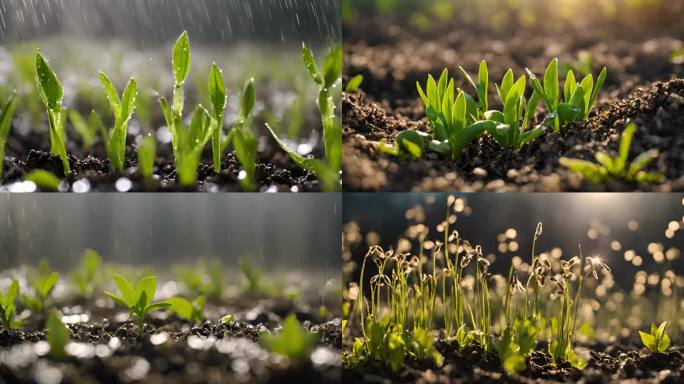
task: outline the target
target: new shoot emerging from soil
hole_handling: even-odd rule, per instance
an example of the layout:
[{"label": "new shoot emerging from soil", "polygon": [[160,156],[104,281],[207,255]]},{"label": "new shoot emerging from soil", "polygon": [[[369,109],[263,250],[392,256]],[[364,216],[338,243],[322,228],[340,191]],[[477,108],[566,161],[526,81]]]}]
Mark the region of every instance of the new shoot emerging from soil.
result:
[{"label": "new shoot emerging from soil", "polygon": [[581,174],[588,180],[595,183],[600,183],[615,179],[627,182],[639,182],[654,183],[659,182],[662,176],[656,172],[647,172],[642,169],[659,156],[657,149],[652,149],[639,155],[630,163],[628,161],[629,152],[633,137],[637,127],[636,123],[631,122],[624,130],[621,136],[618,153],[617,157],[611,157],[608,153],[602,152],[598,152],[594,155],[598,163],[594,163],[580,159],[560,158],[560,164],[565,167],[571,170]]},{"label": "new shoot emerging from soil", "polygon": [[63,164],[64,175],[70,174],[70,167],[65,146],[66,138],[65,122],[67,118],[62,106],[63,94],[63,89],[59,80],[54,72],[49,65],[47,60],[37,50],[35,63],[36,75],[35,79],[39,93],[47,110],[51,143],[51,153],[59,156]]},{"label": "new shoot emerging from soil", "polygon": [[14,317],[16,313],[15,300],[19,294],[19,286],[17,280],[13,280],[6,292],[0,292],[0,319],[4,328],[7,329],[13,329],[21,326],[21,322],[17,321]]},{"label": "new shoot emerging from soil", "polygon": [[149,182],[152,180],[154,171],[154,163],[156,155],[156,139],[151,133],[142,138],[138,147],[138,164],[139,170],[145,181]]},{"label": "new shoot emerging from soil", "polygon": [[8,136],[11,128],[11,124],[14,112],[16,101],[12,96],[4,106],[0,106],[0,180],[3,175],[5,152],[5,148]]},{"label": "new shoot emerging from soil", "polygon": [[339,177],[341,162],[342,127],[340,122],[335,115],[336,104],[333,95],[333,89],[341,78],[342,62],[342,48],[339,46],[331,50],[324,59],[323,65],[319,68],[311,51],[306,45],[302,43],[302,57],[308,73],[319,89],[317,104],[321,117],[323,128],[323,137],[325,153],[325,160],[307,158],[288,148],[268,124],[266,126],[277,143],[299,167],[315,173],[320,181],[324,190],[329,191],[336,191],[340,189]]},{"label": "new shoot emerging from soil", "polygon": [[669,348],[670,344],[670,339],[666,332],[668,322],[665,321],[658,326],[652,323],[649,333],[639,331],[640,338],[645,347],[649,349],[653,353],[663,353]]},{"label": "new shoot emerging from soil", "polygon": [[83,254],[81,260],[81,268],[72,272],[71,279],[76,289],[79,296],[84,297],[91,297],[99,284],[98,273],[102,264],[102,257],[94,250],[90,249],[86,249]]},{"label": "new shoot emerging from soil", "polygon": [[268,351],[288,357],[293,363],[300,363],[308,359],[318,339],[318,336],[305,330],[301,325],[294,314],[290,314],[286,318],[283,323],[281,331],[277,334],[273,335],[266,333],[261,333],[259,337],[260,342]]},{"label": "new shoot emerging from soil", "polygon": [[46,337],[50,348],[49,353],[50,358],[58,360],[63,359],[67,356],[65,349],[66,345],[70,342],[71,336],[71,332],[61,320],[59,313],[54,310],[49,313],[46,325],[47,333]]},{"label": "new shoot emerging from soil", "polygon": [[172,297],[164,300],[171,305],[167,309],[176,313],[179,317],[192,323],[197,323],[204,320],[204,307],[206,303],[206,296],[200,295],[193,301],[180,297]]},{"label": "new shoot emerging from soil", "polygon": [[130,314],[136,318],[139,332],[142,335],[144,331],[144,322],[147,314],[153,311],[167,308],[172,305],[166,301],[158,302],[154,302],[154,296],[156,292],[157,281],[155,276],[148,276],[141,279],[134,287],[131,283],[121,276],[115,274],[112,277],[121,295],[117,295],[109,292],[104,293],[118,304],[129,310]]},{"label": "new shoot emerging from soil", "polygon": [[34,312],[41,312],[45,307],[45,303],[50,296],[55,286],[59,279],[59,274],[56,272],[47,273],[47,271],[43,272],[41,271],[38,276],[33,279],[32,284],[35,296],[27,295],[22,296],[24,304]]},{"label": "new shoot emerging from soil", "polygon": [[109,102],[114,119],[114,126],[108,131],[104,126],[98,115],[93,112],[92,119],[97,126],[103,139],[109,160],[113,169],[118,172],[122,172],[124,168],[127,128],[135,107],[138,89],[136,80],[131,77],[120,99],[115,87],[109,78],[105,73],[100,72],[99,77],[103,89]]}]

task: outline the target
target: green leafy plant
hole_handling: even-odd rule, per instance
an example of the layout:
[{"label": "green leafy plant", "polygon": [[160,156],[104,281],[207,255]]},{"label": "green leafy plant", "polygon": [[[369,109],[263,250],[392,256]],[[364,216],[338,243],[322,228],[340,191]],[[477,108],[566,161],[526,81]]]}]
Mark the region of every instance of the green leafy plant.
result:
[{"label": "green leafy plant", "polygon": [[71,336],[71,332],[67,326],[61,321],[59,313],[52,310],[48,316],[46,324],[47,332],[47,340],[50,348],[49,355],[52,359],[62,359],[66,357],[65,347],[70,342]]},{"label": "green leafy plant", "polygon": [[221,69],[214,63],[211,68],[210,72],[208,85],[209,95],[213,109],[212,112],[216,126],[213,131],[212,142],[212,150],[214,166],[214,172],[219,173],[221,169],[221,157],[224,147],[222,140],[223,125],[227,99],[225,87]]},{"label": "green leafy plant", "polygon": [[266,292],[266,288],[263,282],[263,274],[262,270],[252,265],[252,263],[246,258],[241,258],[238,263],[239,268],[244,278],[243,291],[254,294],[258,294]]},{"label": "green leafy plant", "polygon": [[258,141],[251,127],[252,119],[252,113],[255,103],[255,94],[254,79],[250,78],[246,83],[240,96],[240,107],[239,116],[237,120],[234,124],[223,145],[224,149],[229,144],[232,138],[236,157],[237,157],[245,173],[240,182],[244,190],[250,191],[256,189],[255,172]]},{"label": "green leafy plant", "polygon": [[21,322],[15,319],[16,309],[14,301],[19,294],[19,286],[17,280],[12,280],[12,281],[6,292],[0,292],[0,319],[5,329],[13,329],[21,326]]},{"label": "green leafy plant", "polygon": [[658,327],[654,324],[651,325],[649,333],[639,331],[640,338],[645,347],[649,349],[653,353],[664,353],[669,348],[670,344],[670,339],[666,332],[668,322],[664,321]]},{"label": "green leafy plant", "polygon": [[71,109],[67,111],[68,118],[74,129],[80,136],[83,143],[84,150],[90,150],[96,139],[99,132],[99,128],[97,122],[92,119],[98,115],[91,113],[87,121],[76,109]]},{"label": "green leafy plant", "polygon": [[336,191],[340,189],[339,177],[341,162],[342,129],[340,120],[335,116],[336,103],[333,96],[333,89],[336,83],[340,80],[342,67],[342,50],[341,46],[334,48],[327,54],[321,67],[318,66],[311,50],[303,42],[302,47],[303,61],[310,76],[319,88],[317,103],[323,126],[323,137],[325,153],[325,160],[307,158],[288,148],[267,123],[267,128],[277,143],[299,167],[314,172],[320,181],[325,191]]},{"label": "green leafy plant", "polygon": [[223,267],[219,259],[213,259],[211,260],[204,260],[194,265],[184,265],[174,266],[172,269],[177,278],[187,287],[189,295],[203,295],[212,300],[217,302],[222,299],[224,290],[223,271]]},{"label": "green leafy plant", "polygon": [[24,180],[33,182],[40,188],[44,190],[53,191],[57,191],[59,187],[60,183],[59,178],[52,173],[48,171],[40,169],[35,169],[30,172],[25,176]]},{"label": "green leafy plant", "polygon": [[174,84],[172,105],[171,107],[163,96],[159,100],[160,105],[172,138],[172,146],[179,183],[184,186],[191,186],[195,184],[197,177],[197,170],[203,149],[212,137],[217,124],[213,122],[213,118],[205,108],[200,105],[196,106],[189,126],[186,130],[183,120],[184,94],[183,85],[189,74],[191,61],[190,44],[187,32],[183,32],[176,42],[173,51],[172,64],[175,83]]},{"label": "green leafy plant", "polygon": [[539,95],[535,90],[528,100],[525,96],[526,86],[526,79],[524,75],[519,77],[517,81],[514,78],[513,71],[509,69],[505,74],[502,80],[501,85],[497,85],[497,92],[503,106],[503,112],[495,110],[485,112],[484,116],[488,121],[495,122],[495,127],[488,127],[488,131],[501,147],[518,150],[524,145],[544,134],[544,130],[540,125],[529,130],[528,128],[539,100]]},{"label": "green leafy plant", "polygon": [[49,272],[45,269],[39,272],[39,275],[32,280],[31,284],[34,290],[35,294],[34,296],[24,295],[22,297],[24,304],[34,312],[41,312],[45,307],[46,300],[49,298],[55,286],[59,279],[59,274],[56,272]]},{"label": "green leafy plant", "polygon": [[101,84],[109,104],[114,117],[114,125],[108,132],[99,117],[96,113],[91,114],[92,118],[99,130],[104,142],[108,158],[113,169],[118,172],[122,172],[124,168],[126,141],[128,124],[135,108],[138,90],[137,81],[133,78],[130,79],[120,99],[115,87],[109,78],[105,73],[100,72],[99,76]]},{"label": "green leafy plant", "polygon": [[348,93],[354,93],[358,90],[364,79],[364,76],[361,74],[357,74],[349,80],[344,90]]},{"label": "green leafy plant", "polygon": [[520,346],[515,342],[513,329],[511,327],[507,327],[501,335],[493,340],[493,345],[499,357],[506,372],[514,376],[525,368],[525,358],[520,350]]},{"label": "green leafy plant", "polygon": [[[589,116],[590,111],[596,100],[606,78],[607,70],[604,66],[595,82],[592,74],[587,75],[577,84],[573,71],[569,69],[565,82],[562,95],[559,84],[558,59],[554,57],[548,65],[545,71],[543,85],[537,78],[531,70],[527,69],[534,90],[544,103],[552,121],[553,131],[558,132],[570,123],[580,120],[586,120]],[[561,103],[561,96],[564,97]]]},{"label": "green leafy plant", "polygon": [[10,97],[10,99],[0,109],[0,179],[2,178],[3,174],[5,154],[5,149],[8,136],[11,128],[11,124],[16,104],[16,101],[14,97]]},{"label": "green leafy plant", "polygon": [[121,295],[117,295],[110,292],[105,292],[106,295],[123,307],[129,310],[130,314],[136,318],[140,335],[144,333],[144,322],[147,314],[153,311],[167,308],[172,305],[166,301],[154,302],[154,298],[156,291],[157,281],[155,276],[148,276],[143,278],[134,286],[128,281],[120,275],[114,274],[112,277]]},{"label": "green leafy plant", "polygon": [[[449,74],[446,68],[441,74],[438,82],[429,74],[425,92],[417,81],[416,86],[425,107],[433,138],[428,144],[430,149],[444,155],[449,155],[452,160],[456,160],[467,145],[480,137],[483,132],[494,129],[494,122],[482,120],[478,121],[478,106],[470,95],[459,89],[454,89],[454,78],[449,79]],[[486,86],[476,85],[478,92],[486,92]],[[485,73],[481,73],[481,80],[486,77]],[[486,105],[486,101],[480,103],[480,107]],[[483,70],[486,72],[486,64]]]},{"label": "green leafy plant", "polygon": [[661,173],[653,172],[647,172],[642,169],[659,156],[658,152],[655,148],[639,155],[632,161],[628,162],[629,151],[634,134],[637,128],[636,124],[631,122],[624,130],[621,136],[618,153],[617,157],[611,157],[607,152],[598,152],[594,155],[598,163],[594,163],[584,160],[567,158],[563,157],[559,159],[561,165],[584,176],[588,180],[595,183],[600,183],[612,180],[622,180],[628,182],[640,182],[655,183],[659,182],[662,177]]},{"label": "green leafy plant", "polygon": [[66,116],[63,112],[62,102],[63,98],[63,91],[61,83],[47,61],[38,50],[35,58],[36,80],[37,88],[45,106],[47,109],[51,143],[51,153],[59,156],[63,164],[64,175],[70,174],[70,168],[65,145],[66,139],[65,122]]},{"label": "green leafy plant", "polygon": [[272,335],[265,332],[261,333],[259,337],[259,341],[268,351],[288,357],[292,362],[302,362],[308,359],[318,339],[317,335],[309,332],[303,328],[294,314],[290,314],[285,319],[283,323],[282,328],[278,334]]},{"label": "green leafy plant", "polygon": [[463,67],[459,66],[459,69],[467,82],[476,90],[477,96],[477,113],[476,117],[480,119],[484,117],[484,112],[488,111],[488,98],[489,76],[487,64],[485,60],[482,60],[479,67],[478,74],[478,80],[477,84]]},{"label": "green leafy plant", "polygon": [[181,318],[193,323],[197,323],[204,320],[204,307],[206,303],[206,297],[201,295],[191,301],[182,297],[172,297],[164,300],[171,305],[167,308],[176,313]]},{"label": "green leafy plant", "polygon": [[71,279],[80,297],[91,297],[99,283],[98,278],[98,273],[102,264],[102,258],[97,251],[90,249],[86,249],[82,254],[80,268],[71,273]]},{"label": "green leafy plant", "polygon": [[138,147],[138,166],[141,174],[145,181],[149,182],[152,180],[154,171],[154,163],[156,155],[156,148],[157,144],[155,138],[151,133],[142,138]]}]

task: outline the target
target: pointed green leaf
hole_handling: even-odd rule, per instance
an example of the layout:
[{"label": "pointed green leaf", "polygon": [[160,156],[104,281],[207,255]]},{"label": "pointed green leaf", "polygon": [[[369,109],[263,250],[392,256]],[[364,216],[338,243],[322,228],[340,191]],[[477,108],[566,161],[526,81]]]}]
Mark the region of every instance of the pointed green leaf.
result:
[{"label": "pointed green leaf", "polygon": [[107,291],[104,291],[105,295],[112,299],[115,302],[121,306],[128,309],[132,307],[132,305],[129,305],[126,299],[120,296],[119,296]]},{"label": "pointed green leaf", "polygon": [[133,287],[126,279],[119,275],[115,274],[111,276],[123,298],[127,304],[127,307],[132,307],[136,303],[138,298],[135,294],[135,291]]},{"label": "pointed green leaf", "polygon": [[558,67],[558,58],[553,58],[547,67],[544,77],[544,91],[549,104],[552,108],[553,111],[555,111],[558,104],[558,100],[560,95],[559,92]]},{"label": "pointed green leaf", "polygon": [[189,73],[191,64],[191,57],[189,37],[187,31],[184,31],[174,45],[172,62],[175,81],[178,86],[184,83]]},{"label": "pointed green leaf", "polygon": [[577,86],[576,80],[572,69],[570,69],[567,74],[566,79],[564,86],[564,96],[563,100],[567,103],[568,103]]},{"label": "pointed green leaf", "polygon": [[61,109],[61,104],[63,97],[63,91],[61,83],[47,61],[38,50],[36,53],[36,77],[39,93],[46,106],[50,109],[58,110]]},{"label": "pointed green leaf", "polygon": [[138,91],[138,86],[137,81],[132,77],[127,84],[123,94],[121,108],[121,113],[119,117],[120,121],[119,123],[125,127],[125,125],[131,117],[134,109]]},{"label": "pointed green leaf", "polygon": [[255,94],[254,79],[252,78],[247,81],[247,82],[242,93],[240,101],[240,113],[242,117],[246,119],[251,115],[253,108],[255,104]]},{"label": "pointed green leaf", "polygon": [[340,78],[342,70],[342,48],[340,44],[336,48],[332,49],[330,53],[327,54],[324,60],[323,65],[321,69],[324,82],[324,87],[329,88]]},{"label": "pointed green leaf", "polygon": [[100,82],[105,93],[107,99],[110,104],[114,116],[118,118],[121,113],[121,102],[115,87],[112,82],[109,78],[104,72],[100,72],[99,75]]},{"label": "pointed green leaf", "polygon": [[147,276],[140,280],[137,284],[134,291],[134,297],[138,300],[144,292],[146,299],[144,306],[148,305],[153,301],[156,292],[157,282],[155,276]]},{"label": "pointed green leaf", "polygon": [[302,45],[302,57],[305,64],[306,68],[314,82],[319,85],[323,85],[324,84],[320,74],[312,52],[303,42]]}]

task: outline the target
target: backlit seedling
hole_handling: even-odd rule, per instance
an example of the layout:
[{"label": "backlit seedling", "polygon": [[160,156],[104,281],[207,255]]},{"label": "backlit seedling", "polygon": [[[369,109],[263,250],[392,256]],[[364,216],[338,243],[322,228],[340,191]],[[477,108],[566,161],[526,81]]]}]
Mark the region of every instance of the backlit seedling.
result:
[{"label": "backlit seedling", "polygon": [[138,89],[136,80],[131,77],[120,99],[115,87],[105,73],[100,72],[99,76],[102,87],[110,104],[111,111],[114,117],[114,125],[109,131],[105,128],[97,114],[94,113],[90,116],[95,123],[99,130],[104,142],[108,158],[113,169],[118,172],[122,172],[124,168],[126,141],[128,123],[132,116],[135,106]]},{"label": "backlit seedling", "polygon": [[172,105],[170,106],[164,97],[159,98],[159,102],[172,138],[172,147],[175,160],[176,170],[179,183],[184,186],[191,186],[195,184],[197,179],[197,170],[203,149],[211,138],[216,125],[208,111],[199,104],[195,109],[189,127],[186,129],[183,119],[184,96],[183,85],[189,74],[191,61],[190,46],[188,35],[185,31],[179,38],[174,46],[172,62],[175,83],[174,85]]},{"label": "backlit seedling", "polygon": [[647,348],[653,353],[665,353],[670,345],[670,339],[666,332],[668,323],[669,322],[665,321],[658,326],[654,324],[651,325],[649,334],[639,330],[639,334],[643,344]]},{"label": "backlit seedling", "polygon": [[16,103],[15,97],[11,97],[4,106],[0,106],[0,178],[1,180],[3,175],[5,152],[5,148],[10,129]]},{"label": "backlit seedling", "polygon": [[300,363],[308,359],[312,351],[318,340],[318,336],[305,330],[301,325],[294,314],[290,314],[286,318],[279,333],[272,335],[264,332],[260,334],[259,339],[260,343],[270,352],[285,356],[291,361],[296,363]]},{"label": "backlit seedling", "polygon": [[4,328],[7,329],[13,329],[21,326],[21,322],[15,319],[16,309],[15,300],[19,294],[19,286],[17,280],[12,280],[12,282],[5,292],[0,292],[0,319]]},{"label": "backlit seedling", "polygon": [[358,74],[349,80],[344,90],[348,93],[355,93],[360,87],[362,83],[364,78],[362,74]]},{"label": "backlit seedling", "polygon": [[98,134],[100,134],[98,122],[93,119],[98,116],[91,112],[87,121],[76,109],[71,109],[66,112],[74,130],[80,135],[85,150],[90,150],[96,139]]},{"label": "backlit seedling", "polygon": [[35,58],[36,82],[39,93],[47,110],[50,134],[51,146],[51,153],[59,156],[63,164],[64,175],[67,175],[70,171],[70,167],[65,146],[66,138],[65,124],[66,118],[62,105],[63,95],[63,91],[61,83],[49,65],[47,61],[38,50]]},{"label": "backlit seedling", "polygon": [[255,94],[254,79],[249,79],[246,83],[240,98],[240,110],[238,119],[235,123],[223,144],[224,149],[229,144],[232,138],[236,156],[241,164],[244,175],[240,175],[240,182],[244,190],[250,191],[256,189],[255,173],[258,141],[251,127],[252,119],[252,113],[255,103]]},{"label": "backlit seedling", "polygon": [[262,279],[262,272],[260,268],[254,267],[248,259],[244,258],[239,260],[239,268],[244,278],[243,290],[248,293],[255,294],[263,293],[265,289]]},{"label": "backlit seedling", "polygon": [[594,155],[598,163],[594,163],[584,160],[567,158],[563,157],[559,159],[561,165],[584,176],[588,180],[595,183],[602,183],[613,179],[628,182],[638,182],[655,183],[659,182],[662,177],[661,173],[644,171],[643,168],[657,158],[659,154],[656,149],[652,149],[639,155],[632,161],[628,162],[629,151],[634,134],[637,128],[636,123],[630,123],[624,130],[621,136],[619,150],[617,157],[611,157],[607,152],[598,152]]},{"label": "backlit seedling", "polygon": [[97,251],[90,249],[86,249],[83,253],[81,260],[81,264],[80,268],[72,272],[71,279],[79,296],[84,297],[91,297],[99,282],[97,278],[102,264],[102,258]]},{"label": "backlit seedling", "polygon": [[543,101],[550,116],[548,117],[552,122],[553,132],[558,132],[570,123],[588,118],[591,109],[597,99],[606,77],[607,70],[604,66],[595,83],[592,73],[587,75],[578,84],[572,70],[568,71],[562,94],[563,98],[561,103],[561,92],[559,84],[558,59],[554,57],[548,65],[544,75],[543,85],[531,71],[527,69],[533,88]]},{"label": "backlit seedling", "polygon": [[22,297],[24,304],[34,312],[41,312],[45,307],[46,300],[49,298],[55,286],[59,279],[59,274],[55,271],[50,273],[40,273],[39,276],[33,279],[32,284],[35,294],[34,296],[24,295]]},{"label": "backlit seedling", "polygon": [[195,300],[191,301],[181,297],[172,297],[164,300],[171,305],[167,308],[176,313],[181,318],[193,323],[197,323],[204,320],[204,307],[206,303],[206,296],[198,296]]},{"label": "backlit seedling", "polygon": [[151,133],[142,138],[138,147],[138,168],[145,181],[149,182],[153,179],[154,163],[156,156],[156,139]]},{"label": "backlit seedling", "polygon": [[136,318],[140,336],[144,331],[144,322],[148,313],[170,307],[170,303],[164,301],[154,302],[154,297],[156,292],[157,282],[155,276],[148,276],[141,279],[134,287],[131,283],[121,276],[115,274],[112,277],[121,295],[117,295],[109,292],[104,293],[115,302],[128,310],[131,316]]},{"label": "backlit seedling", "polygon": [[214,63],[211,68],[210,72],[208,85],[209,95],[213,109],[212,112],[214,118],[213,122],[217,125],[213,131],[212,142],[212,150],[214,166],[214,172],[219,173],[221,169],[221,156],[225,147],[222,141],[223,125],[227,99],[225,87],[221,69]]},{"label": "backlit seedling", "polygon": [[65,350],[66,345],[70,342],[71,336],[71,332],[61,320],[59,313],[53,310],[49,315],[46,323],[47,333],[46,337],[50,348],[49,352],[49,356],[53,359],[59,360],[65,358],[67,354]]},{"label": "backlit seedling", "polygon": [[539,95],[535,90],[528,100],[525,96],[526,86],[526,79],[524,75],[519,77],[517,81],[514,80],[513,72],[509,69],[504,76],[500,86],[497,86],[497,91],[503,106],[503,112],[495,110],[487,111],[484,115],[487,120],[495,123],[495,127],[489,127],[488,131],[501,147],[518,150],[527,143],[543,135],[545,130],[539,126],[528,130],[528,125],[531,121],[537,105],[539,101]]},{"label": "backlit seedling", "polygon": [[279,145],[299,167],[315,173],[326,191],[336,191],[340,189],[339,176],[341,164],[341,153],[342,131],[341,121],[335,115],[336,104],[333,95],[333,89],[341,78],[342,56],[341,46],[334,48],[327,54],[321,67],[318,66],[312,52],[306,45],[302,43],[302,55],[304,63],[309,74],[318,87],[319,91],[317,102],[323,127],[323,137],[325,153],[325,160],[307,158],[288,148],[267,123],[267,127],[274,139]]}]

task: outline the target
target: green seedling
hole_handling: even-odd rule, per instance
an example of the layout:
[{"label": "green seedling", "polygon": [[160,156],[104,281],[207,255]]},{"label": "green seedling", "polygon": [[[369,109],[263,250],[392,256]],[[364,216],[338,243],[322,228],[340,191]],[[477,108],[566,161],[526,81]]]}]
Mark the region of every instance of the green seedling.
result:
[{"label": "green seedling", "polygon": [[323,137],[325,153],[325,160],[307,158],[288,148],[267,123],[267,128],[277,143],[299,167],[314,172],[322,184],[324,191],[338,191],[340,187],[339,176],[341,164],[341,156],[342,130],[341,121],[335,115],[336,104],[333,95],[333,89],[341,78],[342,58],[342,51],[341,46],[334,48],[327,54],[321,67],[319,68],[312,52],[306,45],[302,43],[302,57],[308,73],[319,89],[317,103],[323,126]]},{"label": "green seedling", "polygon": [[141,174],[145,181],[149,182],[153,179],[154,163],[156,155],[156,149],[157,143],[155,138],[151,133],[142,138],[138,147],[138,166]]},{"label": "green seedling", "polygon": [[103,125],[99,117],[96,113],[91,113],[91,118],[95,123],[99,130],[104,142],[108,158],[113,169],[118,172],[122,172],[124,168],[126,142],[128,123],[132,116],[135,106],[138,90],[137,81],[133,78],[130,79],[120,99],[115,87],[112,82],[105,73],[100,72],[99,76],[101,84],[109,104],[114,117],[114,126],[108,131]]},{"label": "green seedling", "polygon": [[666,332],[668,323],[669,322],[665,321],[658,326],[654,324],[651,325],[649,334],[639,330],[639,334],[643,344],[647,348],[653,353],[665,353],[670,345],[670,339]]},{"label": "green seedling", "polygon": [[67,111],[68,118],[74,129],[80,136],[85,150],[89,150],[94,143],[99,133],[99,126],[92,118],[97,115],[90,113],[88,121],[76,110],[72,109]]},{"label": "green seedling", "polygon": [[189,127],[186,129],[183,119],[184,95],[183,85],[189,74],[191,61],[190,44],[187,32],[183,32],[175,44],[173,51],[172,64],[175,83],[174,84],[172,105],[170,106],[164,97],[159,98],[159,102],[172,137],[172,146],[179,183],[184,186],[191,186],[196,183],[198,167],[203,149],[212,137],[217,125],[213,118],[203,106],[199,105],[195,108]]},{"label": "green seedling", "polygon": [[520,351],[520,346],[515,342],[513,329],[511,327],[507,327],[499,337],[494,338],[492,343],[506,372],[512,375],[516,375],[526,367],[524,355]]},{"label": "green seedling", "polygon": [[206,303],[206,296],[198,296],[195,300],[191,301],[181,297],[172,297],[165,300],[171,305],[167,308],[176,313],[181,318],[193,323],[197,323],[203,321],[205,317],[204,314],[204,307]]},{"label": "green seedling", "polygon": [[102,258],[97,251],[90,249],[86,249],[83,253],[81,260],[81,264],[80,268],[72,272],[71,279],[77,291],[78,295],[84,298],[91,297],[99,284],[98,277],[98,273],[102,264]]},{"label": "green seedling", "polygon": [[217,125],[213,130],[212,143],[212,150],[214,166],[214,172],[219,173],[221,169],[221,157],[223,150],[222,139],[223,125],[227,99],[225,87],[221,69],[214,63],[211,68],[210,72],[208,85],[209,95],[213,109],[212,114],[214,118],[213,122]]},{"label": "green seedling", "polygon": [[63,164],[64,175],[70,174],[70,167],[65,146],[66,138],[65,124],[66,116],[62,107],[63,93],[62,85],[46,59],[37,50],[35,61],[35,66],[36,74],[35,79],[39,93],[44,104],[47,109],[51,143],[51,153],[59,156]]},{"label": "green seedling", "polygon": [[52,173],[48,171],[40,169],[30,171],[25,177],[24,180],[33,182],[40,188],[44,190],[53,191],[57,191],[61,182],[60,182],[59,178]]},{"label": "green seedling", "polygon": [[349,80],[346,86],[345,91],[348,93],[355,93],[360,87],[362,83],[364,78],[362,74],[358,74]]},{"label": "green seedling", "polygon": [[14,97],[10,97],[6,104],[0,108],[0,179],[2,178],[3,174],[5,154],[5,149],[7,140],[11,127],[12,120],[16,104],[16,101]]},{"label": "green seedling", "polygon": [[55,286],[59,279],[59,274],[56,272],[47,273],[47,271],[41,271],[38,276],[32,280],[32,285],[35,292],[35,296],[24,295],[22,296],[24,304],[34,312],[40,312],[44,310],[46,301],[50,296]]},{"label": "green seedling", "polygon": [[227,326],[233,324],[235,321],[235,317],[232,315],[226,315],[222,317],[221,316],[220,323],[223,325]]},{"label": "green seedling", "polygon": [[15,319],[16,309],[15,304],[15,300],[19,294],[19,286],[17,280],[13,280],[6,292],[0,292],[0,319],[5,329],[13,329],[21,326],[21,322]]},{"label": "green seedling", "polygon": [[143,278],[134,286],[122,276],[114,274],[112,277],[121,295],[117,295],[109,292],[104,293],[118,304],[127,309],[131,315],[137,319],[137,323],[140,336],[144,331],[144,322],[147,314],[153,311],[167,308],[172,305],[166,301],[154,302],[154,296],[156,292],[157,281],[155,276],[148,276]]},{"label": "green seedling", "polygon": [[278,334],[272,335],[264,332],[260,334],[259,339],[260,343],[270,352],[285,356],[294,362],[301,363],[308,359],[312,351],[318,340],[318,336],[305,330],[301,325],[294,314],[289,314],[283,322],[282,328]]},{"label": "green seedling", "polygon": [[558,59],[554,57],[548,65],[544,75],[543,85],[536,77],[533,72],[527,69],[533,89],[541,98],[549,114],[548,119],[552,121],[553,132],[558,132],[570,123],[588,118],[591,109],[598,97],[599,92],[603,85],[608,71],[604,66],[595,83],[593,75],[589,74],[584,77],[581,82],[577,83],[573,70],[568,71],[562,95],[559,84]]},{"label": "green seedling", "polygon": [[515,82],[513,72],[509,69],[504,76],[500,86],[497,85],[497,92],[504,108],[503,112],[495,110],[488,111],[484,113],[485,118],[489,121],[495,122],[495,127],[489,127],[488,131],[492,136],[502,147],[518,150],[527,143],[543,135],[545,130],[540,126],[528,130],[528,125],[532,118],[539,100],[539,95],[535,90],[528,100],[525,96],[526,86],[526,79],[524,75],[520,77]]},{"label": "green seedling", "polygon": [[255,176],[257,149],[258,141],[251,127],[252,119],[252,113],[255,103],[256,94],[255,96],[254,78],[247,81],[240,96],[240,110],[238,118],[223,144],[224,149],[233,139],[233,146],[237,157],[245,173],[240,182],[244,190],[250,191],[256,188]]},{"label": "green seedling", "polygon": [[46,325],[47,331],[47,340],[50,348],[49,352],[49,356],[53,359],[59,360],[64,359],[67,355],[65,349],[66,345],[70,342],[71,336],[71,332],[67,326],[61,321],[59,313],[55,311],[51,311],[48,317]]},{"label": "green seedling", "polygon": [[[448,69],[445,69],[441,74],[438,82],[429,74],[425,93],[418,82],[416,84],[419,94],[424,105],[432,133],[432,140],[426,143],[431,150],[444,155],[449,155],[452,160],[456,160],[468,144],[476,140],[486,131],[493,130],[496,125],[490,121],[478,121],[478,104],[464,91],[454,88],[454,78],[449,79]],[[411,140],[414,146],[421,146],[416,137]]]},{"label": "green seedling", "polygon": [[253,294],[259,294],[265,292],[266,288],[263,283],[262,279],[263,275],[262,271],[258,268],[253,266],[251,262],[247,258],[243,258],[239,260],[239,268],[244,278],[243,291]]},{"label": "green seedling", "polygon": [[621,180],[627,182],[638,182],[655,183],[659,182],[662,177],[661,173],[644,171],[643,168],[657,158],[659,154],[656,149],[652,149],[639,155],[629,163],[628,161],[629,151],[634,134],[637,128],[636,123],[630,123],[624,130],[621,136],[618,153],[617,157],[611,157],[607,152],[598,152],[594,155],[598,163],[593,163],[585,160],[577,159],[572,159],[563,157],[559,160],[561,165],[584,176],[588,180],[595,183],[602,183],[611,180]]},{"label": "green seedling", "polygon": [[463,67],[459,66],[459,69],[466,80],[476,91],[478,99],[477,102],[477,118],[482,119],[485,112],[488,111],[488,95],[489,77],[487,64],[485,60],[482,60],[479,67],[478,74],[478,81],[476,84],[468,73]]},{"label": "green seedling", "polygon": [[187,287],[189,295],[203,295],[216,302],[220,301],[223,296],[224,287],[223,274],[223,267],[218,259],[214,259],[209,261],[204,261],[195,265],[188,265],[174,266],[173,271],[177,278]]}]

